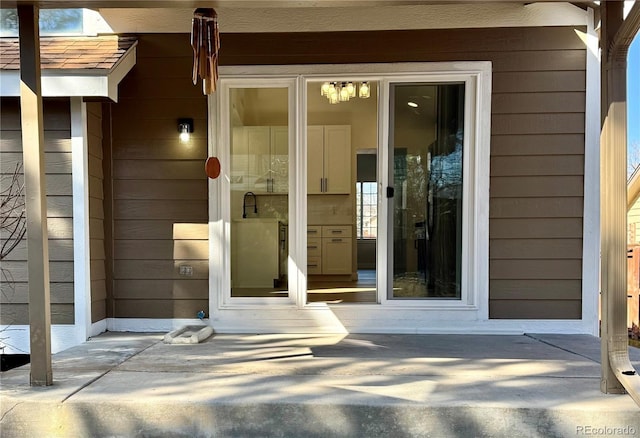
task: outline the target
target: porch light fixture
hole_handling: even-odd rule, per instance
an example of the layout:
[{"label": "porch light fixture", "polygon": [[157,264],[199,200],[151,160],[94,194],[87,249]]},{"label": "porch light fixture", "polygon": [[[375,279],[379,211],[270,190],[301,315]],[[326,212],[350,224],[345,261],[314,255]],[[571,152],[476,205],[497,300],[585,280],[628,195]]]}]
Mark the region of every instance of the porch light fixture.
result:
[{"label": "porch light fixture", "polygon": [[327,98],[330,104],[336,104],[340,102],[346,102],[353,98],[359,97],[360,98],[370,98],[370,87],[369,82],[365,81],[359,83],[359,85],[351,81],[333,81],[331,82],[324,82],[321,87],[321,95]]},{"label": "porch light fixture", "polygon": [[178,126],[179,138],[181,143],[187,143],[190,139],[190,134],[194,132],[194,123],[192,118],[182,118],[178,120]]}]

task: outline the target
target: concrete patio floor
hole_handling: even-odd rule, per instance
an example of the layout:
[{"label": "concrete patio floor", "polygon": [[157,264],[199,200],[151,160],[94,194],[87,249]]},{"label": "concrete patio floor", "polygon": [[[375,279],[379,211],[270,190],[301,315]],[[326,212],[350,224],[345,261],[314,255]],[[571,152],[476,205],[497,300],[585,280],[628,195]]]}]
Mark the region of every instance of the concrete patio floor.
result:
[{"label": "concrete patio floor", "polygon": [[[600,392],[599,338],[583,335],[464,336],[456,335],[273,335],[218,334],[199,345],[172,345],[162,344],[162,334],[104,333],[83,344],[53,356],[54,386],[30,389],[28,365],[0,374],[0,437],[126,437],[169,436],[200,437],[516,437],[640,436],[640,409],[628,395],[605,395]],[[640,365],[640,349],[630,349],[636,370]]]}]

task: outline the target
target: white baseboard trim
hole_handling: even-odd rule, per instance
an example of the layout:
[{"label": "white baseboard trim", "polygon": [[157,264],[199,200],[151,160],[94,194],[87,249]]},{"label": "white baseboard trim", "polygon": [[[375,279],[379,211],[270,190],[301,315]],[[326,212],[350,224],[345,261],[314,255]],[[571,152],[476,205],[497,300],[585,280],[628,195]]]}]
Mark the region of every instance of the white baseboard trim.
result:
[{"label": "white baseboard trim", "polygon": [[[0,353],[5,354],[28,354],[30,351],[30,333],[28,325],[0,325]],[[76,325],[51,325],[51,350],[52,354],[62,351],[79,344],[83,342],[78,336],[78,331]]]},{"label": "white baseboard trim", "polygon": [[155,319],[133,318],[107,318],[106,322],[108,331],[121,332],[168,332],[186,325],[209,324],[209,320],[200,321],[199,319]]},{"label": "white baseboard trim", "polygon": [[107,319],[104,319],[99,321],[92,324],[90,329],[89,336],[90,337],[96,336],[107,331]]}]

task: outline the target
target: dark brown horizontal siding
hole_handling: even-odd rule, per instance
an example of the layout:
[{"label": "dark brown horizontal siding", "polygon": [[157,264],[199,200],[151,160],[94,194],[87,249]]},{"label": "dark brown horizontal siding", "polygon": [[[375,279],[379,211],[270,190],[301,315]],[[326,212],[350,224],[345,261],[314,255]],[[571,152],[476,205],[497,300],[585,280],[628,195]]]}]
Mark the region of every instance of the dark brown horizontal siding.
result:
[{"label": "dark brown horizontal siding", "polygon": [[[208,192],[204,164],[207,154],[207,99],[202,95],[201,87],[191,84],[192,53],[186,35],[142,35],[139,39],[137,64],[119,87],[119,103],[111,105],[111,122],[110,153],[113,179],[107,215],[113,219],[112,266],[112,316],[122,318],[195,318],[198,310],[208,311]],[[189,144],[181,144],[178,139],[177,120],[186,117],[194,119],[194,132]],[[192,266],[192,276],[180,275],[180,267],[184,265]]]},{"label": "dark brown horizontal siding", "polygon": [[[582,185],[584,171],[585,47],[572,27],[542,28],[457,29],[310,33],[222,34],[221,65],[254,65],[389,62],[492,61],[493,75],[491,158],[490,253],[490,318],[579,318],[581,305]],[[201,170],[206,153],[206,101],[190,82],[191,54],[188,35],[140,35],[137,66],[120,85],[121,101],[113,106],[114,239],[116,316],[163,317],[181,312],[193,312],[204,296],[206,279],[176,278],[175,270],[180,261],[196,262],[203,259],[181,258],[182,239],[207,241],[206,231],[199,228],[206,223],[206,181]],[[194,148],[181,148],[174,137],[177,117],[194,117],[196,125]],[[355,51],[327,50],[327,47],[358,47]],[[185,226],[176,232],[177,222]]]},{"label": "dark brown horizontal siding", "polygon": [[[44,99],[43,101],[46,198],[47,206],[47,222],[49,234],[49,258],[51,310],[51,323],[56,324],[74,324],[73,265],[73,207],[71,166],[70,103],[68,99]],[[25,239],[2,262],[3,277],[0,283],[0,324],[24,325],[29,323],[28,310],[28,290],[27,247]],[[23,162],[21,137],[20,104],[18,98],[1,98],[0,103],[0,176],[3,186],[18,164]],[[0,232],[0,243],[9,237],[6,229]]]}]

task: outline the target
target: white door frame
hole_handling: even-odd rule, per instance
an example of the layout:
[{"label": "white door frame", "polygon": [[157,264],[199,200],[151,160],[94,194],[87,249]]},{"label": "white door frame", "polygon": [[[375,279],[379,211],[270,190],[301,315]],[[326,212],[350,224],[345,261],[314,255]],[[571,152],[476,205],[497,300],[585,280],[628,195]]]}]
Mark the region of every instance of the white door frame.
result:
[{"label": "white door frame", "polygon": [[[490,110],[491,92],[491,62],[482,62],[272,66],[224,67],[220,68],[221,90],[209,99],[210,129],[210,155],[220,157],[222,165],[221,177],[210,182],[210,312],[212,323],[219,331],[250,331],[277,332],[298,330],[301,325],[308,331],[348,331],[371,332],[387,326],[389,332],[412,332],[447,331],[448,321],[452,327],[463,321],[488,321],[488,241]],[[379,288],[379,304],[346,304],[306,303],[306,170],[306,83],[346,76],[355,81],[363,80],[376,81],[381,84],[379,99],[379,184],[381,195],[388,185],[388,147],[389,83],[402,82],[464,81],[466,85],[465,100],[465,166],[466,198],[463,249],[463,300],[387,300],[385,288]],[[293,97],[295,111],[290,111],[290,176],[289,217],[290,231],[289,260],[290,296],[283,299],[270,298],[263,300],[229,298],[229,217],[228,144],[229,139],[223,126],[228,126],[228,117],[220,108],[228,108],[228,86],[272,87],[285,82],[290,87],[290,104]],[[389,211],[387,198],[381,198],[379,215],[381,219],[378,258],[378,285],[386,285],[390,281],[385,268],[387,264],[386,221]]]}]

